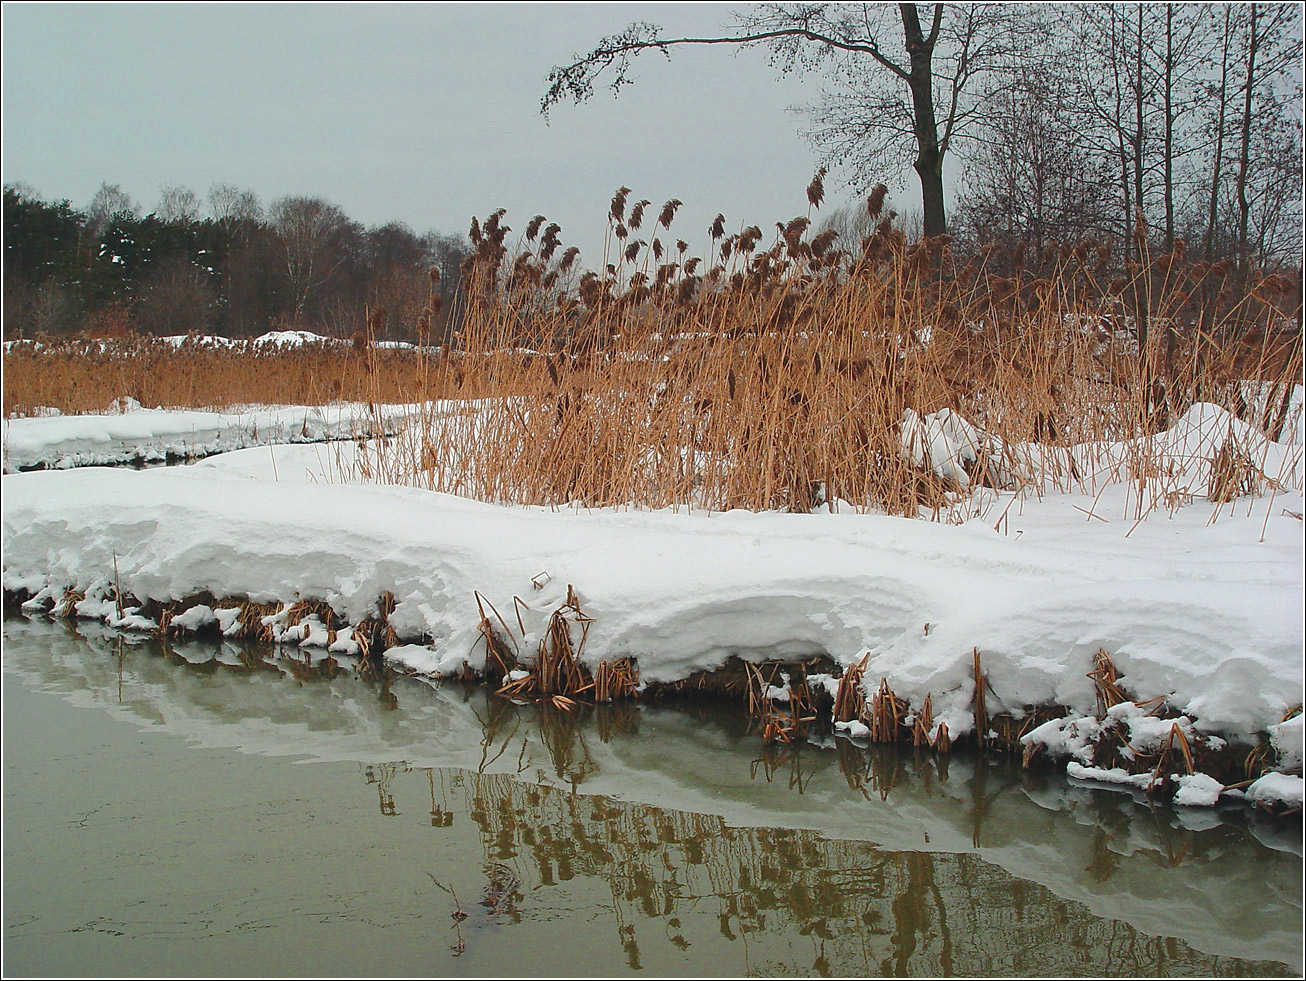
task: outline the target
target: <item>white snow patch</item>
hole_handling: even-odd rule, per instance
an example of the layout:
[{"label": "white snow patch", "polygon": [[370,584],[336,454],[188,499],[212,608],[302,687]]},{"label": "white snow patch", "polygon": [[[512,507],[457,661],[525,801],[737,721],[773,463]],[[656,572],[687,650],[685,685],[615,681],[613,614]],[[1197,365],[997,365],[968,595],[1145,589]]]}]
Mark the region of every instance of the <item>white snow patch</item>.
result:
[{"label": "white snow patch", "polygon": [[1249,786],[1246,791],[1246,796],[1250,801],[1280,804],[1287,807],[1303,807],[1305,784],[1301,776],[1272,772],[1263,775]]},{"label": "white snow patch", "polygon": [[1306,715],[1299,713],[1292,718],[1268,727],[1273,748],[1277,751],[1279,758],[1279,766],[1284,770],[1301,770],[1303,766],[1303,738]]},{"label": "white snow patch", "polygon": [[1223,784],[1206,774],[1195,773],[1181,775],[1178,780],[1180,788],[1173,798],[1175,804],[1186,806],[1207,807],[1214,806],[1224,788]]},{"label": "white snow patch", "polygon": [[194,632],[216,624],[220,622],[214,612],[208,605],[198,604],[180,614],[175,615],[170,621],[170,626],[175,629],[179,629]]}]

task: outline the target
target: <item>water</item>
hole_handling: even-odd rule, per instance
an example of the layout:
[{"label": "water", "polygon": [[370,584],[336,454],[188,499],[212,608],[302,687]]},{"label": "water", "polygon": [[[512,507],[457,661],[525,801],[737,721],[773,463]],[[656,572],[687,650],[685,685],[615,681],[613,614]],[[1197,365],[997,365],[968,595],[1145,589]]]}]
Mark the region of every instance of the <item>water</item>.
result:
[{"label": "water", "polygon": [[1302,972],[1301,826],[1263,824],[1239,808],[1188,813],[958,755],[943,761],[894,749],[872,752],[843,741],[768,751],[737,715],[719,711],[620,706],[571,714],[408,679],[366,682],[350,666],[255,654],[231,644],[125,645],[90,628],[14,619],[4,622],[4,971],[6,975],[742,975],[1288,975]]}]

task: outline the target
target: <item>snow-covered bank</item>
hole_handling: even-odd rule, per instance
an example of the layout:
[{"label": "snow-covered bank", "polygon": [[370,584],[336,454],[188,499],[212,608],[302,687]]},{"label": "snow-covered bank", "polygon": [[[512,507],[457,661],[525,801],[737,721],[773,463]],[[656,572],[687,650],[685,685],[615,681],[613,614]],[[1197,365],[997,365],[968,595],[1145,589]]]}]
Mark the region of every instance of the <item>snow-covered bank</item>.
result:
[{"label": "snow-covered bank", "polygon": [[1267,731],[1303,700],[1301,488],[1217,505],[1190,496],[1138,523],[1126,482],[1096,492],[1021,499],[982,490],[971,499],[972,519],[956,527],[871,514],[693,513],[555,510],[495,506],[409,488],[341,485],[337,462],[323,448],[286,446],[224,454],[196,467],[138,472],[98,470],[23,473],[4,477],[4,587],[59,601],[69,588],[90,596],[83,611],[117,615],[100,597],[116,573],[124,594],[161,604],[203,594],[269,601],[323,600],[351,625],[375,613],[378,596],[391,592],[397,602],[388,622],[410,646],[401,653],[408,666],[436,675],[484,665],[476,593],[490,601],[527,659],[538,647],[549,613],[563,605],[570,584],[590,617],[585,660],[635,657],[644,682],[675,681],[737,655],[755,659],[827,654],[845,666],[871,652],[864,679],[872,689],[884,678],[916,707],[930,694],[935,718],[956,735],[973,729],[973,650],[978,647],[990,686],[989,714],[1058,704],[1083,717],[1094,712],[1093,656],[1100,648],[1112,654],[1123,686],[1141,699],[1165,695],[1196,731],[1243,739]]},{"label": "snow-covered bank", "polygon": [[373,432],[379,425],[388,430],[398,425],[415,407],[403,405],[369,407],[358,403],[315,407],[292,406],[274,407],[254,406],[242,411],[208,412],[189,410],[146,409],[128,399],[112,414],[67,416],[53,415],[3,420],[4,472],[38,468],[65,469],[77,467],[192,459],[253,446],[299,442],[315,442]]}]

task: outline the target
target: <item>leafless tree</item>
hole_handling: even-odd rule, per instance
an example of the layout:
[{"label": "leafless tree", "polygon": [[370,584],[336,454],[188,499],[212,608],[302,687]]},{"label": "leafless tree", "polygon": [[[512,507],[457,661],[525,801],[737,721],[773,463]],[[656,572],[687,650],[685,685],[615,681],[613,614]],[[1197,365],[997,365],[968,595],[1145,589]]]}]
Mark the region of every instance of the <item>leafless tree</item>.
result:
[{"label": "leafless tree", "polygon": [[344,247],[352,224],[341,209],[319,198],[288,196],[275,201],[268,212],[285,273],[295,321],[300,322],[305,314],[309,301],[349,256]]},{"label": "leafless tree", "polygon": [[209,192],[209,204],[210,212],[214,220],[225,226],[233,226],[243,222],[260,222],[264,216],[263,208],[257,196],[253,191],[240,189],[230,184],[220,183],[212,186]]},{"label": "leafless tree", "polygon": [[943,167],[954,142],[965,137],[985,106],[978,90],[983,81],[995,79],[1028,49],[1031,39],[1024,5],[930,4],[923,20],[916,4],[770,4],[739,17],[735,31],[720,36],[664,38],[658,26],[637,22],[620,34],[605,38],[590,53],[550,72],[542,112],[568,98],[581,103],[593,95],[595,83],[608,72],[608,85],[615,93],[630,82],[631,59],[646,50],[657,50],[668,56],[671,47],[686,45],[768,45],[781,72],[819,70],[826,72],[835,86],[812,111],[816,126],[809,136],[828,156],[848,162],[861,189],[909,163],[920,179],[924,232],[929,237],[946,231]]},{"label": "leafless tree", "polygon": [[975,240],[998,242],[1010,253],[1029,247],[1036,256],[1049,246],[1091,235],[1104,235],[1116,230],[1116,221],[1112,219],[1111,172],[1108,162],[1083,152],[1071,135],[1072,122],[1061,108],[1066,102],[1066,79],[1054,73],[1023,70],[990,101],[982,129],[969,157],[958,213],[958,223],[963,232]]},{"label": "leafless tree", "polygon": [[190,223],[198,218],[200,211],[199,198],[192,189],[182,186],[166,186],[161,189],[160,200],[155,212],[159,220],[170,223]]},{"label": "leafless tree", "polygon": [[119,214],[126,214],[134,218],[139,217],[140,209],[132,197],[117,184],[102,183],[87,208],[87,227],[93,236],[98,236],[107,228],[113,216]]},{"label": "leafless tree", "polygon": [[171,256],[152,269],[142,284],[135,307],[135,314],[142,330],[157,335],[206,333],[215,320],[217,293],[210,274],[182,258]]}]

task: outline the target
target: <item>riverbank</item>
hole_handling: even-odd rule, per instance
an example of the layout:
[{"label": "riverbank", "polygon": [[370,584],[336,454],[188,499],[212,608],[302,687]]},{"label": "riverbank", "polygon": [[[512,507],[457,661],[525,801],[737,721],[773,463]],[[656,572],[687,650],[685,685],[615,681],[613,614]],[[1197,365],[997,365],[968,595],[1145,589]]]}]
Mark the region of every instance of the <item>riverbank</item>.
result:
[{"label": "riverbank", "polygon": [[[1146,772],[1192,803],[1214,803],[1231,783],[1227,759],[1214,787],[1187,772],[1232,743],[1258,753],[1262,770],[1288,772],[1262,788],[1279,807],[1300,807],[1302,667],[1302,493],[1295,475],[1286,488],[1219,504],[1180,494],[1172,508],[1135,521],[1130,483],[1105,484],[1093,494],[974,491],[956,525],[855,512],[837,501],[810,514],[503,507],[418,489],[362,483],[351,442],[324,446],[274,446],[223,454],[192,467],[136,472],[100,469],[15,474],[4,477],[4,589],[33,610],[97,618],[123,629],[255,631],[318,656],[384,647],[392,666],[436,678],[472,672],[512,683],[540,671],[539,651],[566,647],[593,681],[602,664],[625,664],[618,689],[683,684],[738,662],[798,662],[818,656],[829,670],[807,687],[835,695],[840,673],[860,665],[860,702],[845,732],[875,737],[876,712],[893,714],[894,735],[945,750],[953,739],[996,736],[1054,756],[1091,779],[1129,783]],[[784,724],[792,680],[769,674],[763,710]],[[1039,731],[1034,725],[1064,712],[1069,719]],[[527,685],[537,695],[569,690]]]},{"label": "riverbank", "polygon": [[418,407],[411,405],[368,405],[349,403],[320,406],[248,406],[219,412],[169,409],[146,409],[133,399],[122,398],[102,414],[63,415],[52,409],[33,417],[3,420],[3,469],[5,473],[29,470],[190,462],[217,454],[257,446],[290,443],[312,443],[394,433]]}]

